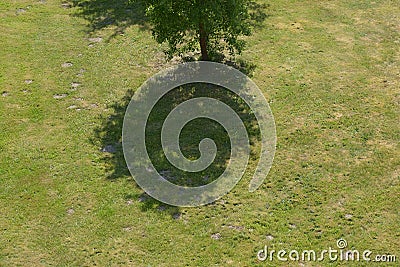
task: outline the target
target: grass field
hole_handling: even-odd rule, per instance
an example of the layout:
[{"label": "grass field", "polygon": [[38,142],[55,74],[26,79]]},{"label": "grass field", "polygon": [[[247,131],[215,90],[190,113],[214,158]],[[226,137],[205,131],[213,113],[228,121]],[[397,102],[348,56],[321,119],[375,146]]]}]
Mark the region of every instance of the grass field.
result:
[{"label": "grass field", "polygon": [[247,39],[248,47],[238,59],[253,65],[252,78],[261,89],[268,100],[275,117],[278,139],[277,149],[273,167],[263,185],[252,194],[247,189],[250,173],[228,194],[213,204],[195,208],[180,208],[167,206],[146,196],[126,170],[120,144],[123,113],[132,93],[149,77],[176,61],[166,62],[163,52],[164,47],[155,42],[138,6],[124,7],[124,1],[95,0],[93,5],[63,2],[56,0],[1,0],[0,8],[0,266],[365,266],[367,262],[311,261],[265,262],[257,261],[256,253],[266,245],[275,250],[321,250],[336,247],[336,239],[345,238],[350,249],[371,250],[374,254],[396,254],[397,263],[374,263],[378,266],[397,266],[400,259],[400,105],[400,3],[394,0],[268,1],[264,11],[267,17]]}]

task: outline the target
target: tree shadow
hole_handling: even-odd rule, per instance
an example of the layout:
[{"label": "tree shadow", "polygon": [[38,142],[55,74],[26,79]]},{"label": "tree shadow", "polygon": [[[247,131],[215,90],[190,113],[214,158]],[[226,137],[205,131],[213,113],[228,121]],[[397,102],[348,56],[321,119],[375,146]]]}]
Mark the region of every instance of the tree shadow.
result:
[{"label": "tree shadow", "polygon": [[[201,140],[208,138],[212,139],[217,145],[217,154],[212,164],[204,170],[194,173],[182,171],[170,163],[163,152],[161,141],[161,131],[163,123],[170,112],[179,104],[189,99],[200,97],[206,97],[220,100],[229,106],[237,113],[244,124],[250,138],[250,146],[260,141],[260,134],[257,121],[247,104],[237,95],[225,88],[210,84],[197,83],[183,85],[169,92],[157,102],[149,116],[146,127],[146,147],[148,155],[157,171],[163,178],[175,184],[188,187],[205,185],[217,179],[225,170],[230,157],[231,150],[229,136],[224,128],[216,122],[205,118],[196,119],[186,124],[179,135],[180,148],[185,157],[192,159],[196,159],[200,157],[198,146]],[[107,179],[112,180],[124,178],[129,180],[131,176],[122,151],[122,131],[125,112],[134,94],[134,90],[128,90],[121,100],[111,104],[108,108],[113,110],[112,115],[105,117],[100,117],[101,123],[94,131],[94,136],[91,140],[93,144],[102,148],[103,153],[101,159],[106,168]],[[140,201],[142,210],[156,209],[168,212],[174,217],[179,217],[179,210],[158,201],[144,193],[140,195],[127,196],[127,200],[134,197]],[[258,156],[258,150],[252,150],[250,156],[252,160],[256,160]]]},{"label": "tree shadow", "polygon": [[72,0],[73,6],[78,8],[75,15],[83,18],[88,21],[88,32],[92,34],[105,28],[114,28],[114,32],[110,37],[110,39],[124,32],[128,28],[133,25],[139,25],[141,30],[149,30],[145,14],[145,6],[143,2],[139,0],[131,1],[133,0]]},{"label": "tree shadow", "polygon": [[250,1],[248,5],[249,9],[250,21],[251,26],[255,28],[263,27],[262,26],[264,22],[270,15],[266,13],[266,11],[270,6],[270,4],[260,3],[259,3],[255,1]]}]

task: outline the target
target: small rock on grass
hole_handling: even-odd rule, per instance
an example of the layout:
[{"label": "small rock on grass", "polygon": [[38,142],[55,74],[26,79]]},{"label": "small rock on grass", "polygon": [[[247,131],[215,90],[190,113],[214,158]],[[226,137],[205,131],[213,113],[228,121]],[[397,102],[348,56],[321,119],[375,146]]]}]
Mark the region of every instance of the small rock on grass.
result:
[{"label": "small rock on grass", "polygon": [[32,79],[26,79],[25,82],[26,84],[30,84],[34,82],[33,81]]},{"label": "small rock on grass", "polygon": [[202,177],[203,181],[208,183],[210,179],[211,178],[207,175]]},{"label": "small rock on grass", "polygon": [[231,229],[237,230],[240,231],[244,229],[244,227],[242,226],[229,225],[228,228]]},{"label": "small rock on grass", "polygon": [[215,240],[219,240],[221,238],[221,234],[219,233],[215,233],[211,235],[211,238]]},{"label": "small rock on grass", "polygon": [[81,84],[77,82],[72,82],[71,84],[71,88],[74,90],[76,90]]},{"label": "small rock on grass", "polygon": [[275,238],[271,235],[267,235],[266,238],[267,240],[271,241]]},{"label": "small rock on grass", "polygon": [[160,172],[161,176],[165,177],[171,175],[171,171],[169,170],[161,170]]},{"label": "small rock on grass", "polygon": [[84,69],[80,69],[79,73],[75,76],[82,77],[83,75],[86,71],[85,69]]},{"label": "small rock on grass", "polygon": [[116,153],[116,147],[112,145],[106,145],[105,147],[101,149],[101,152],[114,153]]},{"label": "small rock on grass", "polygon": [[67,8],[71,8],[71,4],[69,3],[65,3],[65,2],[61,4],[61,7],[67,9]]},{"label": "small rock on grass", "polygon": [[144,202],[150,197],[145,193],[143,193],[143,194],[139,196],[138,201],[140,202]]},{"label": "small rock on grass", "polygon": [[66,62],[60,65],[64,68],[72,67],[73,65],[74,64],[70,62]]},{"label": "small rock on grass", "polygon": [[67,108],[68,109],[75,109],[79,108],[75,105],[72,105]]},{"label": "small rock on grass", "polygon": [[346,214],[344,217],[345,219],[350,220],[352,219],[353,215],[349,214]]},{"label": "small rock on grass", "polygon": [[101,37],[91,37],[93,38],[88,38],[88,41],[94,43],[98,43],[102,41],[104,39]]},{"label": "small rock on grass", "polygon": [[2,94],[3,97],[5,97],[9,95],[10,94],[6,91],[3,91]]},{"label": "small rock on grass", "polygon": [[161,205],[157,207],[157,210],[160,211],[164,211],[168,208],[166,206],[162,205]]},{"label": "small rock on grass", "polygon": [[172,181],[178,180],[177,179],[177,178],[173,176],[172,177],[172,172],[169,170],[161,170],[160,173],[161,176],[165,179],[171,182]]},{"label": "small rock on grass", "polygon": [[22,8],[20,8],[16,10],[16,14],[18,15],[26,12],[26,9]]},{"label": "small rock on grass", "polygon": [[173,214],[172,217],[172,218],[176,220],[180,219],[181,215],[181,213],[179,212],[177,212]]},{"label": "small rock on grass", "polygon": [[68,94],[57,94],[53,95],[53,98],[56,99],[62,99],[68,96],[66,95]]}]

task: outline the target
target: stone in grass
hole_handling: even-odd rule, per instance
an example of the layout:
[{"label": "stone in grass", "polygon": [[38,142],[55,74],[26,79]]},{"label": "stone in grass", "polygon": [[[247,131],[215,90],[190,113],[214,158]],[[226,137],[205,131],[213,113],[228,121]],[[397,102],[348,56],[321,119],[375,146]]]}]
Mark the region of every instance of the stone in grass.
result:
[{"label": "stone in grass", "polygon": [[210,181],[210,177],[207,175],[205,176],[202,177],[202,178],[204,182],[208,183]]},{"label": "stone in grass", "polygon": [[67,210],[67,214],[70,215],[74,214],[75,212],[76,211],[72,208],[71,208]]},{"label": "stone in grass", "polygon": [[98,108],[98,105],[96,104],[90,104],[89,106],[85,106],[87,107],[84,109],[89,110],[96,108]]},{"label": "stone in grass", "polygon": [[221,234],[219,233],[215,233],[211,235],[211,238],[215,240],[217,240],[221,239]]},{"label": "stone in grass", "polygon": [[101,149],[101,152],[114,153],[116,153],[116,147],[113,145],[106,145],[105,147]]},{"label": "stone in grass", "polygon": [[53,98],[56,99],[62,99],[68,96],[66,95],[68,94],[57,94],[53,95]]},{"label": "stone in grass", "polygon": [[160,173],[161,176],[165,179],[171,182],[172,181],[176,181],[177,179],[177,177],[172,176],[172,172],[169,170],[161,170]]},{"label": "stone in grass", "polygon": [[149,196],[145,193],[144,193],[140,195],[138,199],[139,202],[144,202],[148,200]]},{"label": "stone in grass", "polygon": [[26,84],[30,84],[34,82],[33,81],[32,79],[26,79],[25,82]]},{"label": "stone in grass", "polygon": [[70,62],[66,62],[60,65],[64,68],[72,67],[73,65],[74,64]]},{"label": "stone in grass", "polygon": [[77,82],[72,82],[71,85],[72,90],[76,90],[81,84]]},{"label": "stone in grass", "polygon": [[103,38],[101,37],[91,37],[93,38],[88,38],[88,41],[92,43],[98,43],[102,42]]},{"label": "stone in grass", "polygon": [[22,8],[18,8],[16,11],[17,16],[18,15],[26,12],[26,9]]},{"label": "stone in grass", "polygon": [[172,218],[176,220],[180,219],[181,215],[181,213],[179,212],[177,212],[173,214],[172,217]]},{"label": "stone in grass", "polygon": [[82,77],[83,75],[86,71],[85,69],[80,69],[79,73],[77,75],[78,77]]},{"label": "stone in grass", "polygon": [[72,105],[67,108],[68,109],[75,109],[79,108],[75,105]]},{"label": "stone in grass", "polygon": [[3,97],[5,97],[9,95],[10,94],[6,91],[3,91],[2,94]]},{"label": "stone in grass", "polygon": [[343,217],[347,220],[351,220],[353,216],[354,215],[348,214],[347,214]]},{"label": "stone in grass", "polygon": [[71,8],[71,4],[69,3],[64,2],[64,3],[61,4],[61,7],[67,9],[67,8]]},{"label": "stone in grass", "polygon": [[266,238],[267,240],[271,241],[275,238],[271,235],[267,235]]},{"label": "stone in grass", "polygon": [[170,176],[171,175],[171,171],[169,170],[161,170],[160,173],[160,175],[164,177],[164,178]]},{"label": "stone in grass", "polygon": [[130,226],[126,227],[125,228],[124,226],[123,231],[129,232],[132,231],[133,228]]},{"label": "stone in grass", "polygon": [[168,208],[164,205],[159,205],[157,208],[158,211],[164,211]]},{"label": "stone in grass", "polygon": [[243,226],[229,225],[228,227],[229,229],[238,230],[239,231],[244,230],[244,227]]}]

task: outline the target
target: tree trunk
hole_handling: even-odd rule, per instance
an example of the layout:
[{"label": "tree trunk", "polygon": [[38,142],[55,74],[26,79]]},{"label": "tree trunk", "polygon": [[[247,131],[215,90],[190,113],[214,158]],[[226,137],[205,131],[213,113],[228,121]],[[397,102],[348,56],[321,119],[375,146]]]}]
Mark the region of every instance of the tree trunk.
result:
[{"label": "tree trunk", "polygon": [[200,40],[199,38],[200,43],[202,59],[204,61],[208,61],[209,59],[207,46],[208,38],[207,34],[202,23],[200,23],[199,26],[199,30]]}]

